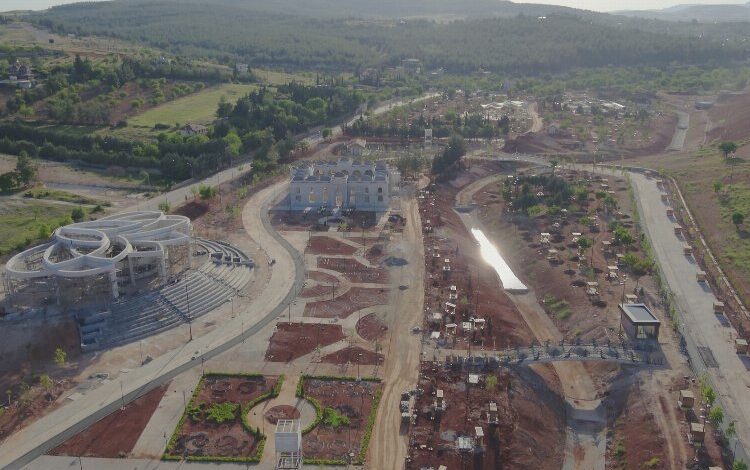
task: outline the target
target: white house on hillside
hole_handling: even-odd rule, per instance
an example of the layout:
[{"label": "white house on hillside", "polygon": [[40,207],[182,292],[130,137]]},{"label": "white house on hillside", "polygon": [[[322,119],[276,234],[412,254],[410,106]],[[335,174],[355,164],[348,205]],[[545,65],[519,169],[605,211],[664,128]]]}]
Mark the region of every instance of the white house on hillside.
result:
[{"label": "white house on hillside", "polygon": [[293,168],[291,172],[290,189],[290,207],[293,211],[320,207],[350,209],[369,211],[384,211],[388,209],[391,197],[397,190],[400,179],[399,172],[382,162],[372,163],[343,158],[336,162],[316,162]]}]

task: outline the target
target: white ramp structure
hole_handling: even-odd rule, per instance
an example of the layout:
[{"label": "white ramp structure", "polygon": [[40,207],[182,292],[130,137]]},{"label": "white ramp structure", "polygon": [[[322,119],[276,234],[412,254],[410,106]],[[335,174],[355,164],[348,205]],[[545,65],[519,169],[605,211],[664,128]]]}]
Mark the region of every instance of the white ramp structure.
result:
[{"label": "white ramp structure", "polygon": [[300,420],[278,420],[275,435],[276,469],[281,470],[296,470],[302,468],[302,435],[301,431]]},{"label": "white ramp structure", "polygon": [[62,306],[76,304],[95,297],[117,299],[123,290],[155,281],[157,285],[163,285],[190,265],[191,224],[189,218],[178,215],[168,215],[158,211],[144,211],[118,214],[56,228],[50,241],[45,244],[33,247],[12,257],[6,265],[5,287],[12,307],[19,308],[52,305]]}]

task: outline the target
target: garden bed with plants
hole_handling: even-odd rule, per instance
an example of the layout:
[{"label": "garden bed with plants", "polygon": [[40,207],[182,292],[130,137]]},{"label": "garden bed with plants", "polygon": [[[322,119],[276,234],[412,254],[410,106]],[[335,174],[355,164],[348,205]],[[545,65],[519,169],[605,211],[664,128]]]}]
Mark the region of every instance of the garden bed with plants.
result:
[{"label": "garden bed with plants", "polygon": [[383,384],[376,378],[333,377],[325,376],[302,376],[297,386],[297,395],[310,401],[316,409],[316,419],[303,430],[303,452],[306,464],[317,465],[345,465],[350,462],[358,466],[364,463],[382,392]]},{"label": "garden bed with plants", "polygon": [[268,399],[278,396],[284,377],[271,377],[258,374],[235,374],[209,373],[201,378],[167,446],[163,460],[217,461],[250,462],[260,462],[266,437],[260,430],[252,428],[247,421],[247,415],[251,408]]}]

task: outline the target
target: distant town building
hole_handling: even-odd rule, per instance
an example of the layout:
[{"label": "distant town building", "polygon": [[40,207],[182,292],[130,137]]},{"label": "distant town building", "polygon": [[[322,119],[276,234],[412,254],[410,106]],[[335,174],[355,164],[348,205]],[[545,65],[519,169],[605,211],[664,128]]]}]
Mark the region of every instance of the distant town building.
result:
[{"label": "distant town building", "polygon": [[353,160],[345,157],[336,162],[332,161],[315,162],[292,168],[289,192],[291,210],[301,210],[320,207],[350,209],[369,211],[384,211],[388,209],[391,197],[397,190],[400,179],[399,172],[382,162],[372,163],[357,159]]},{"label": "distant town building", "polygon": [[208,127],[200,124],[187,124],[182,128],[181,133],[183,136],[204,135],[208,134]]},{"label": "distant town building", "polygon": [[17,60],[9,67],[8,79],[13,81],[18,80],[20,81],[25,80],[31,80],[33,77],[31,68],[28,64],[21,63]]},{"label": "distant town building", "polygon": [[9,86],[24,89],[31,89],[35,84],[31,67],[16,60],[9,68],[7,79],[0,81],[0,85]]},{"label": "distant town building", "polygon": [[239,73],[247,73],[249,69],[249,65],[245,63],[237,63],[235,66],[236,71]]}]

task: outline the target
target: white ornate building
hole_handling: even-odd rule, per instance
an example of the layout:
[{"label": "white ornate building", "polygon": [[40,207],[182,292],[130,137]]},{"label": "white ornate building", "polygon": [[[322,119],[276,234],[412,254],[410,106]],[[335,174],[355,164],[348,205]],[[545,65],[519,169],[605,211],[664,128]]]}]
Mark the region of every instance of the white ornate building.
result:
[{"label": "white ornate building", "polygon": [[373,163],[343,158],[336,162],[320,161],[292,168],[289,195],[290,210],[301,210],[320,207],[350,209],[366,211],[387,211],[391,196],[397,192],[400,176],[399,172],[382,162]]},{"label": "white ornate building", "polygon": [[190,266],[191,223],[187,217],[153,211],[122,213],[91,221],[72,224],[56,229],[49,242],[29,249],[12,257],[7,264],[5,276],[6,290],[12,308],[36,307],[50,305],[68,306],[98,299],[102,301],[118,298],[123,290],[138,290],[139,286],[163,285]]}]

